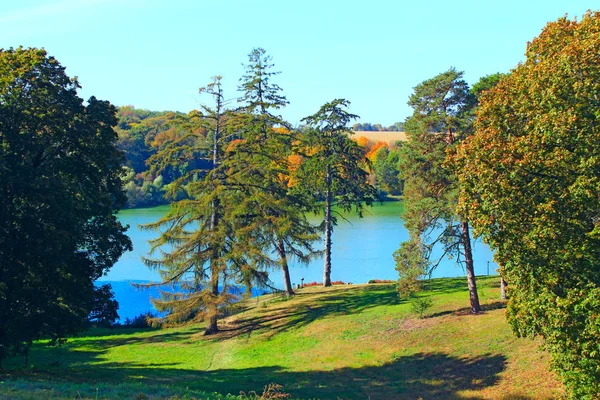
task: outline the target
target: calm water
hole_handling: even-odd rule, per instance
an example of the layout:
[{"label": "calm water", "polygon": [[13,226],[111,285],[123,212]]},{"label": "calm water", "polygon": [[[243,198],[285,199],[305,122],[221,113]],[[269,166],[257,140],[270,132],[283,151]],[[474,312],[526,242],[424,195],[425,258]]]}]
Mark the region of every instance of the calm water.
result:
[{"label": "calm water", "polygon": [[[332,280],[356,283],[364,283],[371,279],[397,279],[393,254],[401,242],[408,239],[408,233],[404,227],[401,217],[403,208],[401,202],[389,202],[369,208],[362,219],[352,213],[346,216],[349,221],[339,220],[339,224],[334,228],[332,256]],[[156,232],[142,231],[138,225],[156,221],[165,214],[168,206],[147,209],[122,210],[118,216],[122,223],[130,225],[128,233],[133,243],[134,250],[124,255],[102,281],[155,281],[159,279],[158,273],[150,270],[142,264],[141,257],[148,255],[149,247],[148,240],[157,236]],[[121,305],[120,316],[124,319],[152,309],[148,296],[157,296],[156,290],[141,292],[133,288],[126,282],[112,282],[116,297]],[[293,284],[300,283],[303,277],[305,283],[322,280],[323,258],[312,261],[307,267],[292,262],[290,272]],[[477,275],[486,275],[488,271],[488,261],[490,274],[495,274],[496,265],[492,260],[492,252],[479,241],[474,244],[475,271]],[[431,276],[436,277],[457,277],[465,274],[463,269],[456,265],[455,261],[445,259]],[[274,270],[270,275],[275,287],[282,287],[281,271]]]}]

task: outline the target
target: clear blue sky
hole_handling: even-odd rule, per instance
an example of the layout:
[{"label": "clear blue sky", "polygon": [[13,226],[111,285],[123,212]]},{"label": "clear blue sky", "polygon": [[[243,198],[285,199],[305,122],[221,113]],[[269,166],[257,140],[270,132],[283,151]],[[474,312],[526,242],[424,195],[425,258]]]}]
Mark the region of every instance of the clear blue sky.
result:
[{"label": "clear blue sky", "polygon": [[304,116],[314,113],[325,102],[342,96],[352,102],[351,111],[361,116],[361,121],[389,125],[410,115],[406,101],[415,85],[453,66],[465,72],[466,80],[474,84],[481,76],[497,72],[507,72],[523,59],[526,43],[538,35],[546,23],[567,14],[580,17],[595,2],[574,0],[434,1],[373,0],[369,1],[307,0],[302,1],[166,0],[3,0],[0,4],[0,47],[43,47],[66,67],[69,75],[78,76],[83,87],[80,93],[84,98],[94,95],[118,105],[133,105],[139,109],[188,111],[195,108],[201,100],[196,91],[215,75],[223,75],[228,97],[235,97],[237,82],[243,71],[242,66],[252,48],[263,47],[271,54],[278,70],[282,72],[276,80],[291,103],[282,115],[295,125]]}]

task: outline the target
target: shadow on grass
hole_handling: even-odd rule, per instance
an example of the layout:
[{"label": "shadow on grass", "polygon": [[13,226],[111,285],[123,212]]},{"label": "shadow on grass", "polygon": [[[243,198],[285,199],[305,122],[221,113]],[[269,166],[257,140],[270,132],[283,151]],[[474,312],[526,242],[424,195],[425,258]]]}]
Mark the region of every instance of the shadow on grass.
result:
[{"label": "shadow on grass", "polygon": [[223,326],[220,333],[210,338],[210,340],[223,340],[252,333],[258,331],[267,331],[272,336],[290,329],[303,327],[319,319],[331,316],[358,314],[370,308],[400,304],[402,302],[395,291],[384,285],[364,286],[359,289],[352,287],[322,292],[298,292],[294,302],[290,304],[284,302],[276,303],[274,307],[266,309],[259,314],[247,316],[242,313],[230,319],[228,324]]},{"label": "shadow on grass", "polygon": [[[465,307],[460,309],[450,310],[444,311],[427,315],[425,318],[433,318],[448,315],[464,316],[465,315],[472,315],[470,307]],[[489,303],[481,304],[481,308],[482,312],[490,311],[500,309],[506,308],[506,301],[496,301]]]},{"label": "shadow on grass", "polygon": [[151,328],[129,329],[120,328],[110,329],[107,328],[95,329],[82,333],[81,336],[70,337],[66,343],[55,347],[51,346],[43,345],[36,347],[35,351],[49,352],[67,350],[79,347],[83,345],[89,346],[93,346],[99,349],[103,349],[131,344],[181,342],[191,338],[192,335],[203,332],[204,328],[197,326],[191,326],[187,327],[182,327],[181,330],[166,332],[159,328]]},{"label": "shadow on grass", "polygon": [[[295,398],[313,398],[326,399],[330,398],[413,399],[420,397],[428,399],[466,398],[459,393],[466,390],[481,390],[496,384],[506,364],[505,356],[489,355],[473,358],[458,358],[440,353],[421,353],[399,357],[387,364],[357,368],[344,368],[328,371],[318,371],[296,372],[277,367],[267,367],[202,371],[180,369],[174,364],[113,363],[65,365],[58,369],[13,371],[13,377],[17,379],[98,383],[105,382],[158,384],[224,394],[255,391],[260,393],[266,384],[279,383]],[[87,353],[89,363],[97,362],[98,353]]]}]

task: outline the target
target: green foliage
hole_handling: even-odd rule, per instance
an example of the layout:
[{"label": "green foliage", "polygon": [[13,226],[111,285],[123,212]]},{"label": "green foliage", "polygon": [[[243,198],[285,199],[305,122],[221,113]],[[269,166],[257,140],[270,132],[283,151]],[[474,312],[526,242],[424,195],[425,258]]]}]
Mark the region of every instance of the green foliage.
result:
[{"label": "green foliage", "polygon": [[411,307],[414,312],[418,315],[421,320],[427,311],[433,306],[433,299],[430,297],[418,297],[411,300]]},{"label": "green foliage", "polygon": [[480,99],[484,92],[488,91],[492,89],[505,77],[509,75],[504,73],[494,73],[496,74],[491,74],[483,77],[476,83],[471,87],[471,94],[475,96],[478,99]]},{"label": "green foliage", "polygon": [[[183,160],[179,163],[167,166],[162,170],[160,175],[154,175],[149,171],[148,160],[168,141],[176,140],[184,135],[187,116],[181,113],[165,112],[157,112],[136,109],[130,106],[119,108],[117,115],[119,122],[116,130],[119,136],[117,147],[123,151],[126,157],[124,187],[127,197],[126,207],[150,207],[168,203],[164,195],[168,185],[190,169],[201,167],[208,167],[206,160],[199,159]],[[178,194],[178,199],[185,199],[185,192],[181,190]]]},{"label": "green foliage", "polygon": [[[400,149],[400,171],[405,183],[404,191],[405,207],[403,218],[410,235],[409,243],[400,247],[395,256],[400,277],[399,284],[400,290],[409,292],[419,286],[415,280],[430,273],[446,255],[456,257],[459,262],[464,262],[469,282],[472,312],[479,312],[480,308],[475,283],[468,223],[456,214],[456,197],[457,185],[453,170],[446,163],[447,154],[452,152],[456,145],[471,133],[473,120],[472,111],[475,104],[475,97],[471,94],[467,83],[462,79],[463,73],[452,68],[416,86],[407,103],[414,109],[413,114],[406,122],[406,128],[409,139]],[[436,260],[430,260],[435,245],[441,245],[443,249],[442,256]]]},{"label": "green foliage", "polygon": [[240,84],[242,108],[236,114],[237,123],[242,140],[231,152],[229,175],[236,178],[243,193],[237,212],[245,217],[243,223],[238,229],[248,247],[247,252],[249,258],[257,266],[279,268],[283,271],[285,292],[289,295],[294,294],[289,274],[288,259],[293,258],[302,263],[307,263],[312,258],[320,253],[313,248],[313,243],[320,239],[319,229],[308,222],[306,214],[315,209],[315,201],[305,192],[299,191],[291,193],[294,172],[289,160],[293,156],[297,156],[293,144],[298,142],[297,133],[289,129],[289,125],[275,113],[288,104],[279,87],[270,80],[279,73],[271,71],[273,64],[263,48],[253,49],[249,56],[249,63]]},{"label": "green foliage", "polygon": [[373,168],[375,175],[375,186],[379,193],[379,197],[383,198],[388,194],[396,196],[402,195],[404,183],[399,176],[399,169],[401,153],[398,148],[389,149],[385,147],[381,147],[377,152],[375,156],[375,160],[373,164]]},{"label": "green foliage", "polygon": [[600,63],[597,56],[600,49],[600,13],[587,13],[580,22],[563,18],[547,25],[540,35],[528,45],[525,62],[500,81],[494,89],[482,95],[478,114],[477,133],[460,148],[455,160],[460,169],[461,207],[477,230],[496,252],[495,257],[508,284],[509,296],[507,316],[514,331],[521,336],[541,336],[552,355],[554,366],[574,399],[596,399],[600,391],[600,319],[600,252],[599,197],[600,157],[598,95],[600,88]]},{"label": "green foliage", "polygon": [[358,117],[347,112],[345,108],[349,107],[349,101],[342,99],[337,99],[322,106],[318,112],[301,120],[308,125],[301,144],[303,148],[305,158],[297,172],[297,177],[300,183],[296,187],[299,192],[305,192],[317,199],[324,200],[324,218],[323,225],[325,236],[324,286],[331,286],[331,236],[336,220],[332,207],[336,205],[344,211],[350,211],[354,208],[361,217],[364,205],[370,205],[376,198],[376,190],[368,183],[367,179],[370,162],[365,157],[359,145],[348,137],[348,122]]},{"label": "green foliage", "polygon": [[[158,222],[146,225],[146,229],[160,231],[159,237],[151,241],[152,252],[159,251],[160,257],[145,259],[146,264],[159,272],[161,279],[160,286],[171,286],[172,291],[163,291],[160,299],[154,299],[153,304],[158,311],[165,312],[166,316],[152,320],[153,324],[179,324],[183,322],[203,320],[209,321],[205,334],[212,334],[218,330],[217,319],[221,309],[233,301],[234,296],[229,293],[228,286],[234,283],[244,283],[249,289],[255,279],[263,279],[248,262],[243,241],[239,240],[239,220],[244,218],[237,208],[243,198],[240,183],[231,173],[231,160],[233,152],[229,149],[233,139],[233,119],[225,104],[220,77],[215,77],[212,82],[200,91],[214,97],[215,107],[202,106],[202,111],[193,111],[187,116],[187,131],[175,139],[165,141],[158,152],[150,158],[150,174],[160,174],[167,169],[177,165],[183,160],[198,166],[187,171],[170,185],[167,195],[174,200],[180,191],[186,191],[188,198],[172,202],[169,212]],[[193,162],[200,159],[210,160],[210,168],[201,168],[199,163]]]},{"label": "green foliage", "polygon": [[[0,197],[2,204],[0,208],[0,361],[10,353],[26,351],[34,339],[44,336],[57,340],[82,328],[90,311],[95,310],[94,319],[111,320],[115,306],[106,288],[94,289],[94,281],[107,272],[123,252],[131,248],[131,243],[114,215],[125,200],[122,190],[122,154],[115,148],[116,136],[114,130],[116,109],[107,102],[91,97],[85,106],[77,95],[78,81],[65,75],[65,68],[43,50],[18,48],[0,51]],[[102,307],[97,300],[108,301]]]},{"label": "green foliage", "polygon": [[425,256],[425,252],[422,247],[419,237],[401,243],[400,248],[394,252],[394,257],[396,264],[396,269],[400,276],[397,287],[400,298],[405,298],[420,290],[422,286],[422,279],[426,277],[428,269],[429,261]]},{"label": "green foliage", "polygon": [[99,326],[110,326],[119,318],[118,311],[118,304],[114,297],[114,293],[112,292],[112,288],[110,284],[105,284],[95,288],[93,302],[93,308],[91,309],[87,319],[89,323]]}]

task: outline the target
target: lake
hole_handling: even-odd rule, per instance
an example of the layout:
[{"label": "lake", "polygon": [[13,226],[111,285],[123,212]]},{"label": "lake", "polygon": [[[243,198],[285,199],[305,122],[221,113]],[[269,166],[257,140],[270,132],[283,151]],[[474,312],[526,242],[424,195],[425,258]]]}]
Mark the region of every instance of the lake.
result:
[{"label": "lake", "polygon": [[[403,209],[403,202],[386,202],[367,209],[362,219],[352,213],[345,215],[347,221],[340,218],[332,236],[332,280],[356,283],[365,283],[372,279],[385,279],[394,280],[398,278],[392,253],[409,237],[401,217]],[[159,277],[157,272],[149,270],[141,261],[141,256],[147,256],[149,251],[148,240],[157,237],[157,232],[140,230],[139,225],[157,221],[167,212],[169,206],[162,206],[148,209],[131,209],[121,211],[118,215],[119,221],[130,226],[128,233],[133,243],[134,250],[123,255],[102,281],[122,281],[112,282],[116,297],[120,304],[120,313],[121,319],[134,316],[152,309],[148,297],[157,294],[156,290],[140,291],[131,287],[126,281],[158,281]],[[299,284],[304,277],[304,283],[322,280],[323,266],[323,258],[313,260],[307,267],[291,261],[290,266],[290,274],[293,284]],[[476,275],[484,275],[495,274],[497,266],[492,260],[493,255],[489,248],[479,240],[473,246]],[[457,277],[466,275],[462,267],[457,266],[455,260],[445,259],[432,274],[433,277]],[[270,275],[275,287],[283,288],[281,271],[275,270]],[[318,218],[311,215],[311,219],[316,223]]]}]

